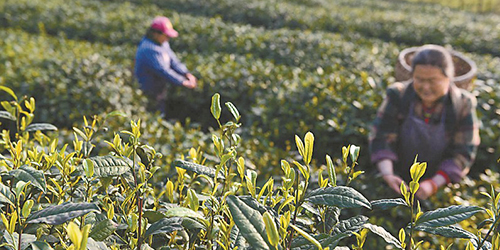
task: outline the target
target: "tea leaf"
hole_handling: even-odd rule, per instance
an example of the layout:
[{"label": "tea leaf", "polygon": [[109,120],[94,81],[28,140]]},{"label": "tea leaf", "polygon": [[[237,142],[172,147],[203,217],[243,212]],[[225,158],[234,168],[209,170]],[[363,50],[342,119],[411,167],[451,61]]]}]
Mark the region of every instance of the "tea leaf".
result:
[{"label": "tea leaf", "polygon": [[103,241],[111,235],[116,231],[118,227],[117,224],[112,221],[108,219],[107,219],[100,221],[98,224],[94,225],[89,235],[89,237],[90,237],[97,241]]},{"label": "tea leaf", "polygon": [[176,207],[166,210],[168,211],[164,214],[168,217],[184,217],[199,218],[203,218],[200,214],[188,208],[182,207]]},{"label": "tea leaf", "polygon": [[414,194],[418,191],[420,183],[419,185],[419,183],[415,181],[411,181],[409,184],[410,189],[410,193]]},{"label": "tea leaf", "polygon": [[47,123],[35,123],[27,126],[25,130],[26,132],[43,131],[57,131],[58,129],[57,127],[51,124]]},{"label": "tea leaf", "polygon": [[481,248],[479,248],[477,247],[479,246],[478,239],[472,239],[468,242],[471,243],[472,243],[473,248],[470,249],[477,250],[495,250],[491,247],[493,247],[491,243],[485,240]]},{"label": "tea leaf", "polygon": [[183,230],[182,223],[183,219],[179,217],[176,217],[172,218],[164,218],[152,224],[146,231],[145,235],[146,237],[152,235],[160,233],[169,233],[174,231]]},{"label": "tea leaf", "polygon": [[217,93],[216,93],[212,96],[211,111],[211,112],[215,119],[219,120],[221,112],[220,97],[221,96]]},{"label": "tea leaf", "polygon": [[268,238],[268,239],[272,246],[276,247],[278,245],[280,237],[279,236],[275,221],[274,220],[272,216],[267,211],[263,214],[263,218],[265,225],[266,231]]},{"label": "tea leaf", "polygon": [[482,208],[474,206],[464,206],[457,205],[451,206],[445,208],[441,208],[431,211],[424,213],[416,222],[416,226],[434,227],[438,227],[451,225],[462,221],[470,217],[476,213],[483,210]]},{"label": "tea leaf", "polygon": [[174,195],[174,186],[173,184],[169,179],[166,185],[166,195],[170,202],[173,202],[174,197],[173,193]]},{"label": "tea leaf", "polygon": [[246,245],[245,239],[241,234],[241,232],[237,226],[233,226],[230,235],[231,245],[231,249],[244,249],[245,243]]},{"label": "tea leaf", "polygon": [[331,158],[329,155],[326,155],[326,159],[328,172],[329,174],[330,182],[332,186],[336,186],[336,181],[337,181],[335,169]]},{"label": "tea leaf", "polygon": [[0,111],[0,117],[1,119],[5,119],[13,121],[16,121],[16,117],[15,117],[10,113],[6,111]]},{"label": "tea leaf", "polygon": [[[171,164],[176,167],[180,167],[180,168],[195,172],[195,173],[200,174],[206,175],[214,179],[216,170],[212,168],[208,167],[198,164],[182,160],[176,160]],[[222,171],[220,171],[218,175],[218,179],[225,179],[225,177]]]},{"label": "tea leaf", "polygon": [[[75,127],[73,127],[74,132],[79,135],[79,136],[83,138],[84,141],[88,141],[88,137],[87,136],[84,132],[79,129]],[[76,135],[75,136],[76,138]]]},{"label": "tea leaf", "polygon": [[149,223],[154,223],[160,220],[161,219],[166,218],[166,215],[161,212],[152,210],[146,210],[145,212],[144,210],[143,217],[146,218],[147,218]]},{"label": "tea leaf", "polygon": [[226,105],[233,116],[235,119],[237,123],[241,117],[241,116],[238,111],[236,107],[230,102],[226,102],[225,105]]},{"label": "tea leaf", "polygon": [[289,225],[295,230],[302,236],[309,241],[316,247],[321,250],[323,249],[320,243],[313,237],[306,232],[301,229],[298,227],[292,224]]},{"label": "tea leaf", "polygon": [[16,100],[14,101],[18,101],[18,99],[14,92],[9,88],[5,86],[1,86],[0,84],[0,90],[2,90],[6,92]]},{"label": "tea leaf", "polygon": [[335,225],[332,229],[332,235],[335,234],[339,234],[346,233],[351,236],[352,232],[357,232],[362,229],[363,225],[368,222],[368,217],[361,215],[357,215],[357,216],[349,218],[349,219],[341,221]]},{"label": "tea leaf", "polygon": [[367,223],[362,226],[368,229],[382,238],[388,243],[391,244],[397,248],[402,249],[401,244],[398,239],[397,239],[392,235],[388,232],[382,227],[370,224],[371,223]]},{"label": "tea leaf", "polygon": [[305,153],[304,158],[306,165],[309,165],[311,161],[313,152],[314,139],[314,135],[310,132],[307,132],[305,136],[304,143],[305,148],[304,153]]},{"label": "tea leaf", "polygon": [[410,168],[410,174],[413,181],[418,182],[423,175],[425,174],[427,163],[421,163],[415,162]]},{"label": "tea leaf", "polygon": [[292,162],[295,164],[306,180],[308,180],[310,176],[309,173],[308,168],[305,166],[304,166],[298,162],[296,161]]},{"label": "tea leaf", "polygon": [[184,217],[182,222],[182,226],[187,229],[189,230],[193,230],[206,229],[206,227],[196,220],[188,217]]},{"label": "tea leaf", "polygon": [[305,159],[305,152],[304,145],[302,141],[299,136],[295,135],[296,147],[297,145],[298,150],[300,155]]},{"label": "tea leaf", "polygon": [[243,202],[251,208],[260,212],[261,213],[263,213],[267,211],[267,208],[259,202],[258,201],[258,200],[253,197],[248,195],[243,195],[245,196],[238,196],[239,200]]},{"label": "tea leaf", "polygon": [[46,192],[46,181],[43,172],[32,167],[25,165],[17,169],[11,170],[8,174],[13,177],[19,180],[21,180],[27,182],[31,182],[32,185],[38,189],[43,192]]},{"label": "tea leaf", "polygon": [[424,232],[445,237],[452,238],[477,239],[475,235],[461,228],[454,226],[431,227],[426,226],[416,226],[415,230]]},{"label": "tea leaf", "polygon": [[[13,247],[12,249],[16,249],[27,250],[30,245],[31,244],[37,240],[37,237],[34,235],[26,233],[23,233],[21,239],[21,245],[18,249]],[[9,244],[13,246],[18,246],[19,236],[20,235],[16,232],[15,232],[10,235],[12,237],[7,237],[8,234],[0,236],[0,240],[2,237],[8,245]],[[9,248],[3,247],[4,245],[3,243],[2,245],[2,249],[11,249]]]},{"label": "tea leaf", "polygon": [[404,247],[405,243],[404,245],[406,234],[403,228],[401,228],[399,232],[399,239],[401,243],[402,241],[402,247]]},{"label": "tea leaf", "polygon": [[15,197],[13,193],[10,191],[9,187],[5,186],[4,184],[0,182],[0,202],[3,203],[8,203],[13,206],[14,206]]},{"label": "tea leaf", "polygon": [[40,241],[33,241],[35,242],[31,242],[32,249],[35,250],[53,250],[53,249],[48,243]]},{"label": "tea leaf", "polygon": [[365,207],[371,210],[371,205],[369,201],[360,193],[354,189],[349,187],[341,186],[335,187],[329,187],[321,189],[317,189],[307,195],[306,200],[314,204],[319,205],[336,206],[346,208]]},{"label": "tea leaf", "polygon": [[31,212],[31,210],[34,204],[34,201],[33,200],[29,200],[27,201],[26,201],[22,208],[22,213],[23,217],[28,217]]},{"label": "tea leaf", "polygon": [[[97,156],[88,158],[88,160],[92,161],[94,165],[94,176],[100,178],[110,177],[117,176],[121,176],[129,171],[130,171],[130,166],[124,158],[119,157],[110,155],[104,156]],[[83,164],[79,166],[79,170],[84,169]]]},{"label": "tea leaf", "polygon": [[400,198],[396,198],[398,199],[384,199],[371,201],[372,209],[377,209],[384,210],[389,209],[393,207],[400,206],[408,206],[406,202],[402,199]]},{"label": "tea leaf", "polygon": [[355,145],[351,145],[349,149],[351,150],[349,150],[350,152],[350,156],[353,163],[357,160],[359,155],[360,147],[359,147]]},{"label": "tea leaf", "polygon": [[82,163],[85,174],[88,179],[92,178],[92,177],[94,174],[94,166],[93,161],[92,161],[89,159],[85,159]]},{"label": "tea leaf", "polygon": [[257,211],[253,209],[247,205],[237,197],[233,195],[229,195],[226,200],[230,211],[236,225],[249,244],[253,247],[257,249],[274,249],[267,239],[265,226],[262,215]]},{"label": "tea leaf", "polygon": [[[327,234],[313,235],[314,238],[321,243],[322,246],[327,246],[331,249],[335,249],[335,248],[339,242],[341,240],[350,236],[348,233],[340,233],[342,234],[337,234],[333,236]],[[314,245],[308,240],[302,236],[293,239],[291,249],[294,250],[306,250],[315,249],[315,245]]]},{"label": "tea leaf", "polygon": [[92,238],[88,238],[87,245],[87,249],[98,250],[108,250],[111,248],[108,248],[106,244],[103,242],[97,242],[93,239]]},{"label": "tea leaf", "polygon": [[198,197],[196,193],[193,189],[189,189],[188,192],[188,197],[191,210],[198,211],[199,205],[199,201]]},{"label": "tea leaf", "polygon": [[282,202],[278,209],[278,213],[280,213],[280,212],[284,207],[295,199],[295,198],[296,197],[290,196],[283,202]]},{"label": "tea leaf", "polygon": [[482,228],[487,224],[493,223],[494,221],[493,219],[489,218],[487,219],[486,219],[479,223],[477,226],[478,229]]},{"label": "tea leaf", "polygon": [[44,223],[52,225],[58,225],[66,222],[70,220],[84,215],[90,212],[100,212],[99,208],[96,204],[90,203],[73,203],[67,202],[60,205],[54,205],[33,213],[27,218],[26,223]]}]

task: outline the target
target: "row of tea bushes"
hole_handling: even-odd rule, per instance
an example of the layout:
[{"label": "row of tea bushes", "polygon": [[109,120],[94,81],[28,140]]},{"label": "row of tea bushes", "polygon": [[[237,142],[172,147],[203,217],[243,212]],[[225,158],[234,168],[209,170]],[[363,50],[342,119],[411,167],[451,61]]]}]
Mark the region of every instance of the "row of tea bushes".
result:
[{"label": "row of tea bushes", "polygon": [[[298,128],[302,133],[311,129],[326,136],[319,142],[324,153],[339,147],[345,141],[366,145],[366,137],[369,124],[373,118],[387,82],[391,80],[393,65],[399,49],[396,45],[375,39],[360,39],[352,41],[344,36],[329,33],[280,29],[272,30],[225,22],[221,19],[201,17],[172,13],[177,27],[182,35],[171,43],[174,48],[201,79],[199,89],[189,92],[179,88],[170,90],[169,105],[172,109],[171,115],[182,120],[206,105],[212,92],[220,92],[243,110],[250,111],[243,119],[245,123],[266,131],[272,141],[284,146]],[[124,76],[119,79],[131,91],[137,87],[129,78],[129,70],[135,50],[135,46],[142,33],[138,31],[143,28],[158,9],[157,5],[131,3],[121,4],[116,2],[82,1],[76,6],[57,0],[47,3],[27,1],[9,2],[3,6],[6,10],[23,12],[20,16],[4,14],[5,19],[14,20],[8,23],[34,33],[45,30],[49,34],[90,41],[96,44],[95,52],[106,56],[113,64],[120,63],[119,68],[109,69]],[[492,102],[490,98],[484,98],[490,89],[478,88],[477,93],[481,95],[480,104],[487,130],[483,131],[483,147],[479,155],[484,167],[492,164],[494,156],[492,150],[499,137],[497,119],[499,115],[484,108]],[[497,70],[491,67],[490,73],[481,71],[480,78],[496,89]],[[215,125],[209,115],[200,115],[192,120],[206,127]],[[126,98],[120,98],[121,105],[131,110],[143,106]],[[98,83],[99,71],[93,70],[94,75],[84,81]],[[477,56],[475,61],[488,65],[492,58]],[[72,72],[79,72],[78,61],[72,64]],[[297,118],[304,119],[300,124],[296,122]]]},{"label": "row of tea bushes", "polygon": [[[271,29],[282,28],[320,30],[341,33],[345,36],[351,36],[356,40],[358,33],[365,37],[373,37],[388,41],[413,45],[419,45],[429,43],[450,44],[457,48],[472,52],[500,55],[500,50],[496,42],[500,34],[497,25],[500,21],[500,16],[493,14],[477,14],[454,10],[436,5],[424,5],[417,3],[361,0],[351,1],[314,1],[314,5],[306,1],[287,1],[279,0],[271,1],[261,0],[247,1],[239,0],[235,1],[227,0],[220,1],[170,0],[166,1],[148,0],[148,3],[156,4],[160,7],[194,15],[221,16],[225,21],[246,23]],[[140,2],[137,0],[131,0],[131,2]]]},{"label": "row of tea bushes", "polygon": [[[376,75],[387,75],[391,68],[384,67],[385,64],[391,64],[399,49],[392,44],[388,44],[375,39],[359,39],[352,41],[340,35],[322,32],[305,32],[285,29],[271,30],[244,25],[227,23],[218,18],[208,18],[168,13],[173,15],[174,23],[182,36],[172,40],[172,45],[176,51],[186,51],[197,54],[225,53],[230,54],[240,54],[273,61],[274,63],[300,67],[304,70],[315,70],[319,67],[327,73],[340,70],[335,66],[340,65],[345,68],[354,68],[374,71]],[[80,1],[80,6],[74,6],[64,1],[57,0],[46,3],[42,1],[18,1],[4,5],[3,19],[8,26],[18,27],[32,33],[40,31],[40,23],[48,34],[59,35],[69,38],[109,44],[114,46],[123,45],[135,46],[141,38],[149,22],[153,16],[158,14],[158,8],[153,5],[106,3],[90,0]],[[132,60],[135,49],[127,48],[116,54],[115,57]],[[11,15],[6,13],[23,13],[19,15]]]},{"label": "row of tea bushes", "polygon": [[[183,93],[178,92],[173,100],[188,107],[184,108],[174,108],[174,113],[184,124],[163,121],[159,116],[145,111],[145,99],[141,94],[132,78],[130,70],[127,66],[111,61],[108,55],[117,49],[110,46],[30,34],[17,29],[0,30],[0,45],[6,50],[0,56],[0,68],[2,85],[8,86],[21,96],[33,96],[37,101],[36,120],[56,124],[62,129],[69,129],[69,132],[62,132],[61,142],[66,142],[72,138],[71,128],[82,121],[84,115],[89,119],[93,115],[103,116],[117,110],[126,117],[109,119],[105,125],[110,131],[116,131],[131,119],[141,119],[148,130],[144,132],[143,138],[150,145],[166,156],[160,160],[165,168],[164,174],[168,173],[170,162],[175,158],[185,154],[190,147],[199,148],[203,151],[209,151],[210,133],[200,131],[200,122],[205,121],[204,126],[217,124],[207,116],[202,120],[193,119],[195,123],[185,122],[186,112],[203,111],[207,100],[192,101],[193,106],[182,99]],[[265,166],[279,162],[278,157],[285,155],[281,150],[269,144],[268,136],[263,132],[251,132],[257,140],[247,142],[242,153],[253,166],[259,163]],[[202,89],[190,93],[192,100],[204,97]],[[206,84],[204,88],[208,91],[214,91],[215,86]],[[97,145],[96,154],[100,149],[105,150],[105,145]],[[227,89],[234,88],[233,82],[228,82]],[[262,152],[258,154],[248,153],[254,151]],[[105,132],[106,137],[113,136]],[[3,92],[0,96],[5,97]]]}]

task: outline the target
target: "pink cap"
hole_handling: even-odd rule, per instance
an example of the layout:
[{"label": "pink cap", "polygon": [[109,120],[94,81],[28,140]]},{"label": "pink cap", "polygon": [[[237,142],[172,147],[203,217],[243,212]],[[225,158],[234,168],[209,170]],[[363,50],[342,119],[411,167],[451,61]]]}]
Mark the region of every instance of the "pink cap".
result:
[{"label": "pink cap", "polygon": [[172,24],[168,18],[163,16],[156,16],[151,25],[151,28],[159,31],[163,33],[169,37],[173,38],[178,36],[178,32],[175,30],[173,28]]}]

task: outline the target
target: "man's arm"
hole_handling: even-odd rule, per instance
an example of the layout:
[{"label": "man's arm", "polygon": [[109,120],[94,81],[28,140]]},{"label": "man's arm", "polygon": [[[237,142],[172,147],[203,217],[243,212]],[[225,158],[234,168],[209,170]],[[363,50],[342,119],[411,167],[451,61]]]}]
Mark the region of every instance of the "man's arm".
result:
[{"label": "man's arm", "polygon": [[165,43],[163,46],[166,50],[167,51],[170,58],[170,60],[171,68],[179,74],[187,77],[188,73],[189,75],[190,73],[186,66],[181,62],[173,51],[168,43]]},{"label": "man's arm", "polygon": [[171,68],[169,55],[163,54],[158,51],[152,50],[144,54],[147,64],[154,74],[171,83],[177,85],[184,85],[183,83],[188,80],[185,76],[180,74]]}]

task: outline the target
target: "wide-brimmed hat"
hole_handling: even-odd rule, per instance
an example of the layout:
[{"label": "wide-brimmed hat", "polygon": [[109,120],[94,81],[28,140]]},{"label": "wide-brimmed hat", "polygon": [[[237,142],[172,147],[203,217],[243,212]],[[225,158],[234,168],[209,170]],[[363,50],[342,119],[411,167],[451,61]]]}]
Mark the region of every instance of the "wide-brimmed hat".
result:
[{"label": "wide-brimmed hat", "polygon": [[163,16],[157,16],[153,21],[150,27],[155,30],[159,31],[163,33],[169,37],[173,38],[178,36],[178,32],[173,28],[172,24],[168,18]]}]

